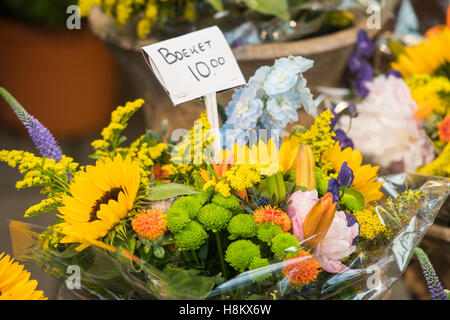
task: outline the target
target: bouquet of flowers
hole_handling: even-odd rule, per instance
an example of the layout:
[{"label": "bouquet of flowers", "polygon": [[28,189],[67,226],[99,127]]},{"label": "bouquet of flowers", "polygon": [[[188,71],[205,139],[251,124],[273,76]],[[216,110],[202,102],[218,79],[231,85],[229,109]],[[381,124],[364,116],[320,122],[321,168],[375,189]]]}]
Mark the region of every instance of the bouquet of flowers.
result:
[{"label": "bouquet of flowers", "polygon": [[447,25],[433,27],[426,34],[426,38],[420,43],[412,47],[401,48],[396,61],[392,63],[392,67],[400,72],[403,76],[411,91],[411,95],[416,102],[418,107],[414,115],[416,119],[422,121],[426,134],[432,142],[435,152],[438,156],[434,161],[419,169],[420,173],[446,176],[450,176],[450,148],[448,144],[450,140],[450,56],[448,46],[450,42],[450,5],[447,11]]},{"label": "bouquet of flowers", "polygon": [[[360,151],[349,147],[343,148],[335,138],[335,115],[328,109],[319,114],[309,129],[299,128],[286,133],[284,125],[295,120],[290,111],[308,105],[310,96],[300,65],[312,66],[312,62],[298,56],[277,60],[274,66],[261,68],[244,88],[238,91],[224,114],[224,123],[236,125],[235,117],[250,119],[243,131],[250,138],[227,145],[220,154],[211,154],[212,135],[205,113],[178,145],[163,129],[162,134],[149,130],[128,146],[123,146],[126,138],[123,134],[129,119],[145,102],[140,99],[119,107],[112,113],[110,123],[93,143],[95,165],[81,165],[64,154],[47,129],[4,90],[0,91],[27,128],[41,156],[20,150],[0,151],[0,160],[19,170],[25,178],[16,184],[17,188],[40,187],[45,199],[27,210],[24,216],[29,217],[56,210],[58,220],[47,228],[15,221],[9,224],[16,258],[35,263],[57,278],[70,279],[67,270],[80,270],[77,294],[82,297],[97,297],[108,299],[379,299],[406,268],[413,250],[431,224],[449,192],[449,182],[442,178],[423,175],[405,174],[381,178],[377,177],[378,167],[363,163]],[[268,140],[265,131],[275,129]]]},{"label": "bouquet of flowers", "polygon": [[328,32],[344,28],[352,25],[355,19],[353,14],[340,8],[342,0],[332,0],[320,1],[312,0],[276,1],[254,0],[190,0],[186,1],[164,0],[115,0],[111,1],[87,0],[78,0],[82,16],[87,16],[94,5],[98,5],[107,14],[113,17],[118,26],[135,25],[137,36],[141,39],[147,39],[151,37],[165,38],[215,24],[219,24],[229,31],[227,35],[230,44],[239,45],[245,43],[254,44],[269,41],[282,41],[296,39],[315,33]]}]

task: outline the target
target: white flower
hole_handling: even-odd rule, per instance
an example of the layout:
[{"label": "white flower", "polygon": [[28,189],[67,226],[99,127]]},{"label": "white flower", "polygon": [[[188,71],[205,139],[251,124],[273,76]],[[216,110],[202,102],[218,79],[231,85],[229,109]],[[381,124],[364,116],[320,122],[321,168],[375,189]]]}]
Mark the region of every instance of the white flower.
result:
[{"label": "white flower", "polygon": [[420,122],[414,118],[414,113],[417,108],[417,104],[412,98],[407,84],[401,79],[391,76],[378,76],[372,82],[366,83],[370,93],[361,103],[357,105],[358,117],[353,120],[349,136],[353,141],[356,148],[360,149],[363,154],[372,158],[377,163],[386,168],[396,162],[402,163],[405,171],[413,172],[420,166],[431,161],[434,156],[433,148],[428,140]]}]

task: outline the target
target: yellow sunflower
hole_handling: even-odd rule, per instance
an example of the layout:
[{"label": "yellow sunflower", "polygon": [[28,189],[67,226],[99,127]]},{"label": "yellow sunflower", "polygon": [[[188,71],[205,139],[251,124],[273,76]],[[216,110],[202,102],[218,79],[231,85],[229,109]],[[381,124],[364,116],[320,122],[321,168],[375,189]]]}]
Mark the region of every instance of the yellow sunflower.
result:
[{"label": "yellow sunflower", "polygon": [[7,255],[1,252],[0,257],[0,300],[47,300],[43,291],[36,290],[38,283],[36,280],[30,280],[30,273],[24,269],[24,266],[16,262]]},{"label": "yellow sunflower", "polygon": [[396,62],[391,63],[392,68],[400,71],[405,79],[412,75],[416,74],[425,73],[432,74],[443,66],[450,63],[450,29],[446,27],[436,36],[430,36],[430,39],[423,39],[420,44],[418,44],[412,47],[406,47],[404,53],[400,54]]},{"label": "yellow sunflower", "polygon": [[64,222],[55,227],[65,236],[60,243],[81,243],[76,250],[81,251],[92,244],[103,247],[108,248],[104,243],[98,240],[102,238],[132,210],[138,193],[140,182],[140,175],[139,164],[129,157],[124,160],[121,156],[117,155],[114,160],[108,159],[97,161],[95,166],[86,166],[86,171],[78,174],[70,185],[71,196],[63,196],[63,206],[58,209]]},{"label": "yellow sunflower", "polygon": [[365,197],[367,203],[381,199],[384,194],[379,190],[383,182],[375,182],[379,166],[366,165],[362,165],[362,156],[359,150],[354,150],[349,147],[343,150],[341,148],[337,141],[333,146],[327,149],[322,156],[322,161],[327,161],[336,172],[338,173],[344,161],[347,161],[347,165],[352,169],[354,176],[353,187],[362,193]]}]

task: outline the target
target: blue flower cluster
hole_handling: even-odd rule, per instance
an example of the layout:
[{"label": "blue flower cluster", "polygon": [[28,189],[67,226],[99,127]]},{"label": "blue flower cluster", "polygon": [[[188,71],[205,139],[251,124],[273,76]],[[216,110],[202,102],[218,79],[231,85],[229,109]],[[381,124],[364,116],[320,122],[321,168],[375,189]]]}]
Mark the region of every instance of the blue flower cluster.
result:
[{"label": "blue flower cluster", "polygon": [[[235,136],[249,135],[247,131],[257,129],[278,130],[282,132],[287,125],[298,120],[297,110],[302,107],[309,113],[315,116],[317,110],[311,93],[307,85],[307,81],[301,74],[313,66],[313,61],[302,57],[296,57],[291,56],[276,60],[272,67],[266,66],[260,67],[250,79],[245,87],[235,90],[231,101],[226,109],[227,120],[222,127],[222,131],[227,133],[227,139],[234,138],[229,136],[230,132],[234,132]],[[239,129],[237,130],[227,130],[229,129]],[[244,144],[248,141],[242,141]]]}]

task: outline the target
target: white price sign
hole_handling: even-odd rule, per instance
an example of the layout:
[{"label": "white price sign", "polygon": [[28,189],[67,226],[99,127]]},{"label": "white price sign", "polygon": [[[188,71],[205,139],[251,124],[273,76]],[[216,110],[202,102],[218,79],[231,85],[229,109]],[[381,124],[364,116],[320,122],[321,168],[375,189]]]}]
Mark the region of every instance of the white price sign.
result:
[{"label": "white price sign", "polygon": [[221,149],[221,141],[216,96],[217,92],[240,86],[246,83],[238,64],[223,34],[217,26],[214,26],[161,42],[140,48],[147,63],[175,105],[202,97],[205,98],[208,120],[211,125],[212,132],[215,138],[213,143],[217,160]]},{"label": "white price sign", "polygon": [[223,34],[217,26],[213,26],[178,37],[146,46],[141,49],[146,61],[175,105],[202,97],[206,95],[236,87],[245,84],[245,79],[229,46]]}]

